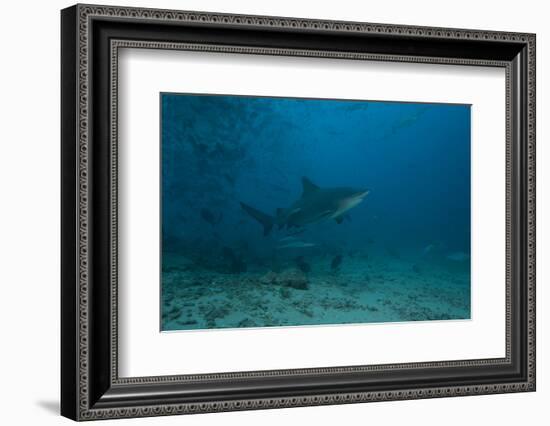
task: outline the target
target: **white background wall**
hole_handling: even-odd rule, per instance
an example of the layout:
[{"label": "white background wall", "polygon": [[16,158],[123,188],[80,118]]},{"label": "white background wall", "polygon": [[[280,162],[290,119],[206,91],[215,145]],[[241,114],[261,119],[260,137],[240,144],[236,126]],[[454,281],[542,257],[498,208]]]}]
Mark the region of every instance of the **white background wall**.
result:
[{"label": "white background wall", "polygon": [[[58,0],[12,2],[2,4],[0,83],[0,330],[0,420],[5,425],[27,424],[31,425],[68,424],[68,420],[58,416],[59,392],[59,37],[59,9],[69,6],[70,2]],[[550,151],[546,142],[549,129],[546,118],[550,113],[548,83],[550,72],[550,35],[544,1],[538,0],[511,1],[507,0],[444,2],[440,0],[360,1],[342,0],[329,2],[286,0],[255,1],[251,0],[154,0],[106,1],[102,4],[111,4],[182,9],[436,26],[533,32],[537,33],[538,179],[537,183],[538,305],[538,391],[534,393],[305,408],[148,419],[120,420],[118,424],[185,424],[193,425],[320,424],[367,423],[371,424],[458,425],[493,423],[502,425],[547,424],[550,389],[549,347],[550,317],[545,311],[550,307],[549,292],[545,287],[550,277],[550,239],[548,218],[550,210]]]}]

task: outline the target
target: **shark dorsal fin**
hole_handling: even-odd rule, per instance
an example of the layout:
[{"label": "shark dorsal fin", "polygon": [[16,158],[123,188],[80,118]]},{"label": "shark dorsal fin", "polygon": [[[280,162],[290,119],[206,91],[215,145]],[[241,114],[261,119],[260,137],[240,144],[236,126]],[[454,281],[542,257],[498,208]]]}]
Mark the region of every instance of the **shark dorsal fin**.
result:
[{"label": "shark dorsal fin", "polygon": [[320,187],[311,182],[307,177],[302,177],[302,184],[303,188],[302,197],[307,196],[307,195],[320,189]]}]

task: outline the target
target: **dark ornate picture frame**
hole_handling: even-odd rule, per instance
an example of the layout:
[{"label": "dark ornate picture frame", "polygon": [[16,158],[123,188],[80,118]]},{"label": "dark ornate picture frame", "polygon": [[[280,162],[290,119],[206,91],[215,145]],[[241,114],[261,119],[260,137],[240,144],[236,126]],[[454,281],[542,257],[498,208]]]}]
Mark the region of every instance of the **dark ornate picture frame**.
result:
[{"label": "dark ornate picture frame", "polygon": [[[343,22],[85,5],[76,5],[61,12],[62,90],[61,147],[62,171],[61,414],[75,420],[84,420],[240,410],[529,391],[535,391],[535,34]],[[349,366],[329,366],[325,368],[170,376],[121,378],[118,374],[117,277],[117,124],[118,50],[123,47],[207,51],[284,56],[300,56],[360,60],[504,67],[506,74],[506,225],[506,331],[506,354],[504,358],[397,364]]]}]

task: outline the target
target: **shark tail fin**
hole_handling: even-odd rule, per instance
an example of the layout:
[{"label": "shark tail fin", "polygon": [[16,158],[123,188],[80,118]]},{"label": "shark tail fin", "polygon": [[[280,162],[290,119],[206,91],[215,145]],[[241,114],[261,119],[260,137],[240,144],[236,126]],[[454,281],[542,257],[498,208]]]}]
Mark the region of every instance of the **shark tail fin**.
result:
[{"label": "shark tail fin", "polygon": [[263,226],[263,235],[267,237],[271,231],[275,222],[274,218],[242,202],[240,204],[242,209]]}]

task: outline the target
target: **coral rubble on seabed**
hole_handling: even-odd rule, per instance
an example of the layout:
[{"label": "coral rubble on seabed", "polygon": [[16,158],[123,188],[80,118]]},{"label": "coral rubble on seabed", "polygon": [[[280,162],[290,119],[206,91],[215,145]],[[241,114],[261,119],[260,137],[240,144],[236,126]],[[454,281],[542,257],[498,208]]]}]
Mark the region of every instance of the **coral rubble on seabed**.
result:
[{"label": "coral rubble on seabed", "polygon": [[323,257],[308,259],[311,264],[312,272],[307,274],[292,265],[277,272],[259,269],[237,274],[222,273],[215,271],[171,267],[168,261],[163,263],[162,326],[163,331],[197,329],[339,324],[460,319],[468,319],[470,315],[469,263],[444,262],[421,265],[404,257],[381,258],[357,256],[346,260],[338,271],[331,270],[330,261]]}]

